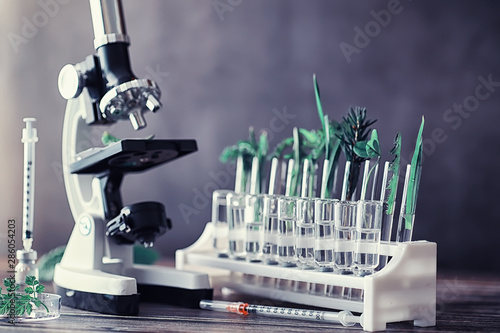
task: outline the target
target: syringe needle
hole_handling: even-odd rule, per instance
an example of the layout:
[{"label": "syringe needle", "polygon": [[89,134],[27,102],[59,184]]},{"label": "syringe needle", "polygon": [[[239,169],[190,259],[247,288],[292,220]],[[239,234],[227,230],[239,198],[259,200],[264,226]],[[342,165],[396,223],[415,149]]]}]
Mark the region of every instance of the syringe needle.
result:
[{"label": "syringe needle", "polygon": [[23,129],[22,134],[22,143],[24,143],[24,172],[23,215],[23,246],[26,251],[30,251],[32,246],[34,207],[34,180],[35,175],[34,171],[35,167],[35,144],[38,140],[37,131],[31,124],[37,120],[34,118],[26,118],[22,120],[26,123],[26,128]]},{"label": "syringe needle", "polygon": [[362,316],[356,316],[348,311],[333,312],[327,311],[313,310],[293,308],[277,307],[261,305],[254,305],[242,302],[230,302],[222,301],[202,300],[200,303],[200,308],[215,311],[235,313],[242,315],[254,314],[263,316],[314,321],[336,323],[340,323],[345,326],[352,326],[358,323],[363,326]]}]

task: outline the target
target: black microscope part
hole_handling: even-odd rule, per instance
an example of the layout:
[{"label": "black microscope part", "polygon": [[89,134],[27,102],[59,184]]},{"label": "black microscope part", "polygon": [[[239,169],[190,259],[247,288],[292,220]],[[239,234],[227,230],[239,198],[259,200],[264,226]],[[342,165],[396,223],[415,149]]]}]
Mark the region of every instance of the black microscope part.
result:
[{"label": "black microscope part", "polygon": [[128,48],[128,43],[113,43],[111,44],[107,44],[102,46],[97,49],[97,53],[102,74],[102,80],[106,86],[106,90],[109,90],[123,83],[136,79],[136,78],[131,69]]},{"label": "black microscope part", "polygon": [[85,157],[71,164],[69,167],[71,173],[82,174],[97,174],[107,172],[111,170],[119,171],[123,173],[143,171],[181,157],[197,150],[197,145],[195,140],[154,140],[126,139],[112,144],[97,151],[91,155]]},{"label": "black microscope part", "polygon": [[132,244],[137,241],[145,246],[151,246],[157,237],[165,233],[171,226],[170,219],[167,218],[164,207],[161,203],[153,202],[142,202],[123,207],[120,214],[106,224],[106,235],[119,244]]},{"label": "black microscope part", "polygon": [[108,221],[106,225],[106,235],[119,244],[131,244],[138,242],[146,246],[151,246],[157,237],[165,233],[167,229],[171,229],[171,221],[166,217],[165,208],[161,203],[153,202],[146,202],[123,206],[120,191],[122,180],[125,174],[129,172],[140,172],[165,163],[195,151],[197,148],[195,140],[144,140],[126,139],[112,144],[97,151],[71,164],[69,168],[72,173],[83,174],[96,174],[101,183],[101,187],[105,211],[105,216]]}]

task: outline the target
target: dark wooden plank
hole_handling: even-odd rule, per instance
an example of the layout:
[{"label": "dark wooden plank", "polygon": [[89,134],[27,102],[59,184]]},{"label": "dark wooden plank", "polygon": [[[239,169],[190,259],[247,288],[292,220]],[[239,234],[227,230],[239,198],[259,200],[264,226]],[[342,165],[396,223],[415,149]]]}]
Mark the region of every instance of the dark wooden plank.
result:
[{"label": "dark wooden plank", "polygon": [[[308,331],[325,332],[334,329],[338,332],[347,332],[360,331],[360,326],[344,327],[340,325],[303,321],[253,316],[242,316],[226,313],[207,311],[199,309],[188,309],[164,305],[146,303],[141,304],[139,316],[134,317],[124,317],[100,314],[63,307],[59,319],[45,322],[16,324],[0,323],[0,332],[162,332],[166,331],[173,332],[220,332],[249,331],[254,332],[273,331],[304,332]],[[475,275],[463,273],[455,274],[446,273],[439,276],[437,288],[437,326],[430,328],[415,328],[411,322],[394,323],[388,324],[387,332],[409,332],[420,331],[428,333],[437,332],[500,332],[500,277],[493,275]],[[216,294],[217,299],[240,300],[261,304],[267,304],[265,300],[246,295],[224,295]],[[304,306],[282,303],[283,306],[305,307]]]}]

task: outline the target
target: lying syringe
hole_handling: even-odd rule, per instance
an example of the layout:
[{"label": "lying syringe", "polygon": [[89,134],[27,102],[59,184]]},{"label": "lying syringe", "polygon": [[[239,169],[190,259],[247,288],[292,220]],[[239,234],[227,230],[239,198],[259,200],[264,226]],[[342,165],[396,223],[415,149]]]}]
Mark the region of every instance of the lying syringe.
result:
[{"label": "lying syringe", "polygon": [[23,195],[23,230],[22,234],[23,250],[18,250],[16,256],[19,262],[16,268],[16,284],[23,284],[26,276],[35,276],[38,280],[38,270],[36,267],[37,252],[32,249],[34,217],[34,192],[35,170],[35,144],[38,140],[36,128],[31,124],[37,120],[34,118],[26,118],[22,120],[26,123],[26,127],[22,132],[22,141],[24,145],[24,166]]},{"label": "lying syringe", "polygon": [[348,311],[333,312],[316,310],[292,308],[258,305],[254,305],[242,302],[232,302],[220,301],[202,300],[200,303],[200,308],[215,311],[236,313],[242,315],[257,314],[255,315],[283,318],[334,323],[340,323],[345,326],[352,326],[358,323],[363,327],[362,316],[356,316]]}]

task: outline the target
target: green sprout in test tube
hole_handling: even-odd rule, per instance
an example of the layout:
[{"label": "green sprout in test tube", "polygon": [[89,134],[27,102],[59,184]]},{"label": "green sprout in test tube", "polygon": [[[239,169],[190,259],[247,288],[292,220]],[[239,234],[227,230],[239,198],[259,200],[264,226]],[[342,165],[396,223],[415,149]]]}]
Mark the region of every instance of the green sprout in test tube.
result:
[{"label": "green sprout in test tube", "polygon": [[424,125],[424,117],[423,117],[417,138],[415,150],[412,158],[411,165],[407,168],[407,172],[401,207],[401,210],[399,218],[396,242],[404,242],[411,241],[418,193],[422,167],[422,137]]}]

